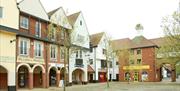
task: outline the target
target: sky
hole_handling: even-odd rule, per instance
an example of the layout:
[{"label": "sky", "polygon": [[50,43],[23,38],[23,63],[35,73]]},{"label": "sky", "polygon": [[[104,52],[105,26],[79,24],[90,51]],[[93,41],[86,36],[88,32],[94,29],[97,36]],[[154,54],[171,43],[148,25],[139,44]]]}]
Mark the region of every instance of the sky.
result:
[{"label": "sky", "polygon": [[135,29],[135,25],[139,23],[143,25],[144,29],[142,35],[149,39],[152,38],[162,37],[163,35],[163,31],[161,27],[160,28],[161,22],[163,17],[170,15],[175,11],[178,9],[178,4],[179,0],[40,0],[42,3],[46,11],[48,12],[59,7],[63,7],[63,8],[67,14],[68,15],[81,11],[82,11],[85,20],[88,28],[89,34],[92,34],[100,32],[105,32],[112,37],[112,39],[128,38],[132,38],[138,35]]}]

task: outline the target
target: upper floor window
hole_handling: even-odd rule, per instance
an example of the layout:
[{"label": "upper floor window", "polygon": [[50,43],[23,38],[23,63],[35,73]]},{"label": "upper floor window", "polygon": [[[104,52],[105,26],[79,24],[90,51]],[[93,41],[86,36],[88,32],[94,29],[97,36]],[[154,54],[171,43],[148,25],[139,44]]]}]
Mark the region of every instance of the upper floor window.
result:
[{"label": "upper floor window", "polygon": [[116,65],[119,65],[119,62],[116,62]]},{"label": "upper floor window", "polygon": [[89,59],[89,64],[92,65],[93,63],[93,59]]},{"label": "upper floor window", "polygon": [[141,54],[141,49],[137,49],[137,54]]},{"label": "upper floor window", "polygon": [[63,28],[61,28],[60,36],[60,40],[61,38],[63,40],[65,37],[65,29]]},{"label": "upper floor window", "polygon": [[101,68],[103,68],[107,67],[106,60],[101,60]]},{"label": "upper floor window", "polygon": [[103,54],[106,54],[106,49],[103,49]]},{"label": "upper floor window", "polygon": [[141,64],[141,59],[137,59],[137,64]]},{"label": "upper floor window", "polygon": [[38,20],[35,25],[35,34],[37,37],[41,37],[41,24]]},{"label": "upper floor window", "polygon": [[80,50],[80,58],[82,58],[82,50]]},{"label": "upper floor window", "polygon": [[80,25],[82,26],[82,21],[80,21]]},{"label": "upper floor window", "polygon": [[130,60],[130,64],[134,64],[134,60]]},{"label": "upper floor window", "polygon": [[51,33],[51,40],[55,41],[53,40],[55,40],[55,35],[56,29],[54,28],[52,28]]},{"label": "upper floor window", "polygon": [[92,54],[93,50],[93,47],[90,47],[90,51]]},{"label": "upper floor window", "polygon": [[56,46],[51,45],[50,49],[51,47],[50,52],[50,57],[56,59]]},{"label": "upper floor window", "polygon": [[28,54],[27,50],[28,51],[27,45],[27,41],[25,40],[20,40],[20,54],[23,55],[27,55]]},{"label": "upper floor window", "polygon": [[82,58],[82,50],[78,50],[80,51],[76,51],[76,58]]},{"label": "upper floor window", "polygon": [[130,50],[130,54],[133,55],[134,54],[134,50]]},{"label": "upper floor window", "polygon": [[3,18],[3,7],[0,7],[0,18]]},{"label": "upper floor window", "polygon": [[29,19],[25,17],[21,16],[20,19],[20,27],[23,28],[28,29],[29,27]]},{"label": "upper floor window", "polygon": [[64,48],[60,48],[60,55],[61,61],[64,61],[65,56],[65,52]]},{"label": "upper floor window", "polygon": [[41,57],[42,55],[42,47],[41,43],[35,42],[35,56],[37,57]]}]

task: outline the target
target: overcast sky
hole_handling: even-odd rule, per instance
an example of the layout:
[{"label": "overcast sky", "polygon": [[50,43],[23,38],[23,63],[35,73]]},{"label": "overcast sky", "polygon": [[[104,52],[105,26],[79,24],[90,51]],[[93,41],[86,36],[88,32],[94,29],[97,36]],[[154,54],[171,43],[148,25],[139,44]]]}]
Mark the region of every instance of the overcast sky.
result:
[{"label": "overcast sky", "polygon": [[137,35],[135,28],[136,23],[140,23],[142,24],[144,28],[143,33],[144,36],[148,38],[156,38],[162,36],[163,36],[163,32],[160,26],[161,24],[162,17],[166,16],[171,14],[178,9],[178,4],[179,0],[41,0],[41,1],[47,12],[62,6],[68,15],[79,11],[82,11],[84,17],[90,34],[94,34],[95,33],[104,31],[111,35],[113,39],[125,38],[129,37],[132,38]]}]

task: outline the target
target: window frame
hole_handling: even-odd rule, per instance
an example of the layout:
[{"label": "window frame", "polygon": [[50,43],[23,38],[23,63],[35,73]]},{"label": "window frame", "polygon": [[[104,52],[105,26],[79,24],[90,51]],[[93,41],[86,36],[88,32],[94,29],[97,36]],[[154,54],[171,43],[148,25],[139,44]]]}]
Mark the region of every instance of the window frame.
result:
[{"label": "window frame", "polygon": [[29,19],[28,18],[24,16],[20,16],[20,27],[24,29],[29,29]]},{"label": "window frame", "polygon": [[137,49],[136,54],[139,55],[141,54],[141,49]]},{"label": "window frame", "polygon": [[50,48],[50,58],[53,59],[57,59],[57,46],[55,45],[51,45]]},{"label": "window frame", "polygon": [[28,50],[28,41],[26,40],[22,40],[24,39],[20,40],[20,45],[19,54],[22,55],[26,56],[29,55]]},{"label": "window frame", "polygon": [[35,26],[35,36],[37,37],[41,37],[41,22],[40,21],[36,21]]},{"label": "window frame", "polygon": [[[43,49],[42,43],[38,42],[35,42],[34,51],[35,49],[35,57],[42,57],[43,55],[43,51],[42,53]],[[40,55],[39,56],[39,54],[40,54]]]}]

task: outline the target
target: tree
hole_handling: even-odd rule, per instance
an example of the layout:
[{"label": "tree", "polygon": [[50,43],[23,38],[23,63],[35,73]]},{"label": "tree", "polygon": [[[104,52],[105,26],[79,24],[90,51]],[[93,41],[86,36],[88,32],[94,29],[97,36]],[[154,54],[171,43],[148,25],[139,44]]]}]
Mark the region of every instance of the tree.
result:
[{"label": "tree", "polygon": [[163,18],[162,22],[162,26],[165,36],[164,41],[165,43],[163,47],[162,45],[162,50],[160,51],[165,52],[169,54],[165,55],[167,57],[173,56],[168,53],[170,53],[174,53],[172,54],[176,56],[176,57],[180,57],[180,13],[178,12],[174,12],[172,16],[166,17]]}]

